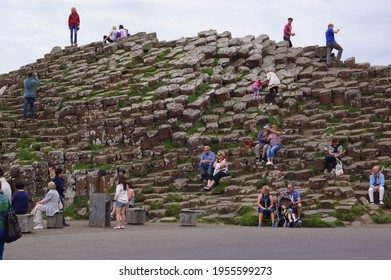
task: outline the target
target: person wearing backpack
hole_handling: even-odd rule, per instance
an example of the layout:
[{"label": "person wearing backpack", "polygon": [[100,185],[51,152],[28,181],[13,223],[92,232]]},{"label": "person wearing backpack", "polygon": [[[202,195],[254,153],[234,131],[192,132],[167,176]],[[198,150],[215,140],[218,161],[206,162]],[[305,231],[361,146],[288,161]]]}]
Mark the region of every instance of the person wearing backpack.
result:
[{"label": "person wearing backpack", "polygon": [[327,175],[330,171],[331,169],[331,173],[335,173],[335,168],[337,164],[337,159],[341,160],[341,156],[344,151],[343,147],[340,143],[339,139],[333,137],[331,145],[328,148],[327,155],[325,156],[324,165],[324,175]]}]

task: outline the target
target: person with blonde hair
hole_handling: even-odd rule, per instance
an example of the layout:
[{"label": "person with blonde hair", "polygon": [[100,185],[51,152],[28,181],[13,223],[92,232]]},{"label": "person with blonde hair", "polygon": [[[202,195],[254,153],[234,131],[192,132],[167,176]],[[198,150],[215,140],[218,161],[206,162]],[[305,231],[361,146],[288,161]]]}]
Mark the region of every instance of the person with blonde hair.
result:
[{"label": "person with blonde hair", "polygon": [[111,43],[116,42],[117,38],[117,30],[116,26],[113,26],[111,31],[110,32],[107,36],[105,35],[104,34],[103,39],[104,43],[108,42]]},{"label": "person with blonde hair", "polygon": [[79,30],[80,26],[80,18],[75,7],[72,7],[71,9],[71,13],[69,16],[68,20],[68,24],[70,31],[70,36],[71,46],[77,46],[77,31]]},{"label": "person with blonde hair", "polygon": [[214,185],[218,183],[221,178],[229,175],[228,170],[228,163],[225,157],[225,153],[222,151],[218,151],[216,159],[214,163],[213,164],[214,171],[213,175],[209,178],[207,184],[203,189],[207,191],[211,190]]},{"label": "person with blonde hair", "polygon": [[271,221],[272,223],[272,227],[275,227],[274,219],[275,221],[274,211],[273,206],[274,208],[274,201],[272,195],[270,195],[270,187],[268,186],[263,186],[257,200],[258,210],[258,218],[259,224],[258,222],[258,227],[262,227],[262,221],[264,214],[266,215],[270,215]]},{"label": "person with blonde hair", "polygon": [[50,217],[55,215],[59,210],[58,203],[59,205],[60,199],[59,195],[56,189],[56,185],[53,181],[48,183],[48,188],[49,190],[46,195],[44,199],[40,200],[36,205],[31,212],[34,216],[33,220],[35,225],[34,229],[37,230],[43,229],[42,220],[42,216],[43,212],[45,212],[47,217]]}]

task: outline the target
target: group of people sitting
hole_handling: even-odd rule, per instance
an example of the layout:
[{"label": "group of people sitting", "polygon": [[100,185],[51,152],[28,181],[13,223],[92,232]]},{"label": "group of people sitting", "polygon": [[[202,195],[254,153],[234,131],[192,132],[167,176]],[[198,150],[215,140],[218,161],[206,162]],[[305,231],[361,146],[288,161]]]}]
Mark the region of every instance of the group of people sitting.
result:
[{"label": "group of people sitting", "polygon": [[[228,162],[225,155],[225,152],[221,150],[217,152],[217,156],[210,150],[210,146],[204,146],[204,151],[201,155],[199,166],[201,175],[203,179],[207,180],[207,184],[203,188],[204,190],[209,191],[218,183],[220,179],[229,175],[228,168]],[[205,174],[205,170],[208,172]]]},{"label": "group of people sitting", "polygon": [[110,31],[108,35],[104,35],[103,38],[104,43],[108,42],[111,43],[116,42],[117,40],[117,39],[126,37],[130,36],[130,35],[127,28],[126,30],[123,25],[119,25],[119,29],[117,32],[117,27],[115,26],[113,26],[111,31]]},{"label": "group of people sitting", "polygon": [[[270,193],[270,186],[263,186],[259,195],[257,199],[258,213],[258,227],[262,227],[262,221],[265,216],[271,220],[272,227],[276,227],[278,224],[275,220],[277,214],[277,218],[281,219],[282,216],[291,227],[295,223],[301,223],[301,219],[302,207],[300,193],[294,189],[294,183],[289,183],[286,191],[281,195],[287,198],[289,202],[287,205],[281,204],[279,198],[274,198]],[[276,208],[275,206],[277,202],[278,206]]]}]

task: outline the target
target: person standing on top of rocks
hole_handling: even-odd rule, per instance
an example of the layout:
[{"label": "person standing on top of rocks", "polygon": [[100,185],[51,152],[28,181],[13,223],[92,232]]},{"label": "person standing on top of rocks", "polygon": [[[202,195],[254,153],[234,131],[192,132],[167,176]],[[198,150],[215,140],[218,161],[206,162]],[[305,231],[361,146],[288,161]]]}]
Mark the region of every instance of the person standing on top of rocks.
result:
[{"label": "person standing on top of rocks", "polygon": [[[215,162],[215,154],[210,150],[210,146],[205,146],[204,148],[204,152],[202,153],[200,158],[199,167],[202,178],[203,180],[212,176],[213,163]],[[207,170],[207,174],[205,174],[205,170]]]},{"label": "person standing on top of rocks", "polygon": [[289,47],[292,47],[291,36],[295,36],[295,33],[292,32],[292,24],[293,18],[289,17],[288,19],[288,23],[284,26],[283,36],[283,40],[288,42],[289,43]]},{"label": "person standing on top of rocks", "polygon": [[331,54],[333,49],[337,49],[338,51],[337,57],[337,61],[340,61],[342,55],[343,49],[335,40],[334,35],[340,31],[340,29],[334,29],[333,30],[334,26],[331,22],[328,26],[328,28],[325,33],[326,39],[326,43],[327,53],[326,62],[328,67],[331,66]]},{"label": "person standing on top of rocks", "polygon": [[384,197],[384,189],[385,179],[384,174],[382,174],[379,170],[379,166],[374,166],[372,170],[372,174],[370,176],[370,185],[368,191],[369,198],[371,204],[374,204],[374,192],[379,192],[379,201],[380,205],[384,205],[383,199]]},{"label": "person standing on top of rocks", "polygon": [[273,165],[273,161],[275,156],[275,152],[276,152],[281,149],[281,139],[280,135],[282,134],[278,129],[276,125],[272,125],[270,129],[270,140],[268,145],[267,154],[267,161],[266,165]]},{"label": "person standing on top of rocks", "polygon": [[[256,162],[265,162],[267,161],[266,157],[266,153],[268,148],[268,146],[270,139],[270,128],[268,124],[267,124],[262,128],[264,129],[260,131],[257,138],[258,138],[258,143],[255,147]],[[261,153],[262,151],[262,155]]]},{"label": "person standing on top of rocks", "polygon": [[70,36],[71,46],[76,46],[77,48],[77,32],[80,28],[80,18],[75,7],[72,7],[71,9],[71,13],[69,16],[68,20],[68,24],[70,31]]},{"label": "person standing on top of rocks", "polygon": [[23,120],[26,120],[28,106],[30,106],[30,117],[33,121],[35,119],[35,115],[34,104],[36,96],[36,87],[40,85],[40,81],[38,79],[36,75],[35,76],[35,80],[33,77],[33,73],[28,71],[27,76],[27,77],[24,81],[24,103],[23,116]]},{"label": "person standing on top of rocks", "polygon": [[275,97],[278,95],[279,91],[280,81],[276,74],[273,72],[268,72],[266,76],[267,76],[268,86],[269,92],[270,93],[266,95],[265,99],[265,103],[270,103],[271,106],[273,101],[274,102]]},{"label": "person standing on top of rocks", "polygon": [[254,91],[253,90],[253,95],[254,99],[259,99],[260,97],[260,91],[262,87],[262,85],[263,85],[261,80],[258,80],[252,84],[252,87]]}]

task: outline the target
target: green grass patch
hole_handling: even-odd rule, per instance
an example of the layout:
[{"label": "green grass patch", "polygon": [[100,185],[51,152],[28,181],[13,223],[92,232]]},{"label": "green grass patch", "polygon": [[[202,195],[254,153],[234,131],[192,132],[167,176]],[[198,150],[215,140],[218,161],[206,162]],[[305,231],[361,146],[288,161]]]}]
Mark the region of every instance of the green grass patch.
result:
[{"label": "green grass patch", "polygon": [[0,104],[0,111],[7,111],[11,110],[11,107],[10,106],[6,104],[2,104],[1,106]]},{"label": "green grass patch", "polygon": [[29,161],[34,161],[38,159],[36,155],[34,150],[31,148],[26,148],[28,149],[23,149],[20,153],[19,158],[20,160]]},{"label": "green grass patch", "polygon": [[174,149],[174,145],[172,140],[170,138],[169,140],[165,140],[164,143],[164,148],[166,152],[172,151]]},{"label": "green grass patch", "polygon": [[320,110],[329,111],[333,109],[331,108],[333,108],[331,104],[321,104],[320,106],[319,104],[319,108]]},{"label": "green grass patch", "polygon": [[375,214],[371,214],[373,215],[370,215],[372,219],[375,223],[383,224],[387,224],[391,223],[391,215],[383,216],[379,216]]},{"label": "green grass patch", "polygon": [[307,218],[303,220],[302,227],[315,228],[322,228],[335,227],[335,224],[333,223],[326,222],[322,220],[321,219],[319,215],[312,215],[314,216],[305,217]]},{"label": "green grass patch", "polygon": [[216,194],[215,195],[219,194],[223,194],[226,187],[230,185],[231,184],[231,180],[226,180],[228,181],[220,182],[212,189],[212,194]]},{"label": "green grass patch", "polygon": [[326,129],[325,128],[324,133],[328,133],[334,135],[335,133],[335,129],[330,127]]},{"label": "green grass patch", "polygon": [[171,50],[169,49],[167,49],[164,51],[156,57],[156,62],[161,62],[167,59],[166,58],[166,57],[168,53],[170,53]]},{"label": "green grass patch", "polygon": [[330,123],[334,123],[334,124],[342,122],[341,121],[341,119],[337,117],[334,117],[330,119]]},{"label": "green grass patch", "polygon": [[200,96],[206,92],[210,89],[210,85],[208,84],[202,84],[200,88],[198,88],[194,94],[188,96],[188,103],[190,103],[195,102],[198,98]]},{"label": "green grass patch", "polygon": [[358,112],[358,109],[354,107],[350,106],[347,106],[345,107],[346,109],[349,113],[353,113]]},{"label": "green grass patch", "polygon": [[164,199],[164,203],[177,202],[182,202],[183,200],[182,196],[181,196],[178,194],[170,194]]},{"label": "green grass patch", "polygon": [[75,219],[85,218],[86,217],[81,217],[77,212],[81,209],[87,207],[88,207],[88,197],[86,196],[78,196],[80,197],[75,197],[75,198],[72,204],[65,208],[65,216],[71,217]]},{"label": "green grass patch", "polygon": [[142,194],[149,194],[153,193],[153,188],[151,187],[144,187],[146,188],[142,188],[141,193]]},{"label": "green grass patch", "polygon": [[257,215],[253,212],[247,212],[240,218],[239,223],[242,226],[257,226],[258,224],[258,215]]},{"label": "green grass patch", "polygon": [[255,185],[257,189],[258,190],[262,188],[264,186],[268,184],[268,181],[266,177],[262,177],[259,181],[255,183]]},{"label": "green grass patch", "polygon": [[357,205],[353,206],[351,211],[336,210],[334,214],[332,215],[335,217],[339,220],[342,221],[346,221],[351,222],[355,221],[357,217],[363,215],[365,212],[365,208],[364,208],[360,206]]},{"label": "green grass patch", "polygon": [[213,69],[211,68],[205,68],[207,69],[203,69],[202,72],[203,73],[208,74],[210,76],[214,75],[213,74]]},{"label": "green grass patch", "polygon": [[186,135],[190,136],[191,135],[192,135],[197,132],[198,132],[199,129],[205,127],[205,124],[201,121],[197,121],[186,133]]},{"label": "green grass patch", "polygon": [[238,212],[238,215],[242,216],[246,214],[247,213],[251,212],[253,213],[255,212],[253,207],[249,206],[243,206],[243,208],[242,206]]},{"label": "green grass patch", "polygon": [[166,215],[168,216],[179,217],[179,213],[181,212],[182,208],[182,206],[178,204],[172,204],[174,205],[169,205],[166,211]]},{"label": "green grass patch", "polygon": [[209,115],[213,114],[213,111],[220,106],[219,105],[218,103],[214,103],[212,104],[205,109],[204,114],[205,115]]},{"label": "green grass patch", "polygon": [[135,197],[134,195],[135,201],[136,203],[145,201],[145,199],[144,195],[137,193],[135,193]]}]

